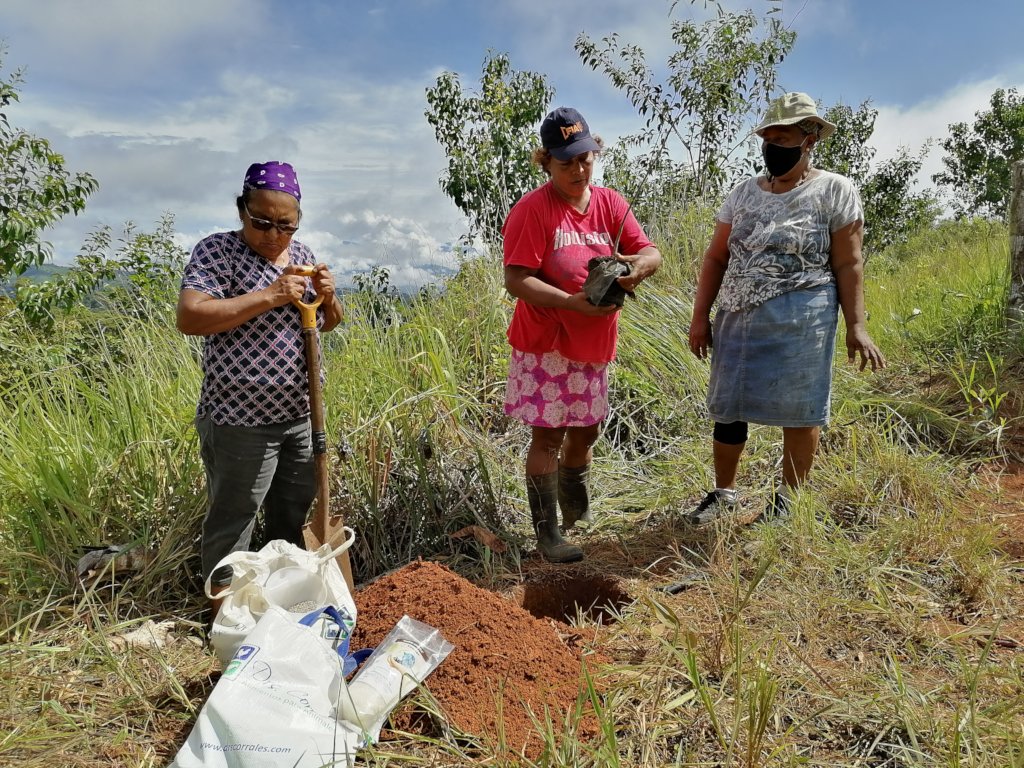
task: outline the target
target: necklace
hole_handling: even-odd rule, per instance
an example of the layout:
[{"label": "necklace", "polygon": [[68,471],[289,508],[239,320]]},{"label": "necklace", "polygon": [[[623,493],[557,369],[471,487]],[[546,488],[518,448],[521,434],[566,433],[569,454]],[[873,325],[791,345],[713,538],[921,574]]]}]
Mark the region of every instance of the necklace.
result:
[{"label": "necklace", "polygon": [[[801,186],[808,178],[812,167],[808,164],[801,176],[789,190],[783,190],[786,191],[791,191]],[[775,185],[777,178],[769,175],[770,190],[774,193],[775,191]]]}]

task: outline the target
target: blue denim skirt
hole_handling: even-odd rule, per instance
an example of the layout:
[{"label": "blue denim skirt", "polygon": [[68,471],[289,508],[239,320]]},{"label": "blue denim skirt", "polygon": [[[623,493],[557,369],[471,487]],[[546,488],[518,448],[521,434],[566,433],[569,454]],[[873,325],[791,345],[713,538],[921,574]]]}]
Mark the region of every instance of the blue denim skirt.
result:
[{"label": "blue denim skirt", "polygon": [[790,291],[749,310],[734,312],[719,310],[715,316],[712,333],[711,371],[707,403],[711,418],[722,423],[741,421],[784,427],[810,427],[825,425],[829,419],[830,396],[838,315],[838,305],[835,285],[816,288]]}]

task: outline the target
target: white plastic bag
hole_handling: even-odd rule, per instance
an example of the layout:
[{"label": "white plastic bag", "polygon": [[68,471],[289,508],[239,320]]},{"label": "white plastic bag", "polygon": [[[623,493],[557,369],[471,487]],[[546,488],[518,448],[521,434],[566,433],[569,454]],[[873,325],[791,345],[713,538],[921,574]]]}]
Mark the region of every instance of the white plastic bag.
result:
[{"label": "white plastic bag", "polygon": [[194,727],[169,768],[319,768],[323,766],[352,766],[360,737],[353,729],[334,718],[335,705],[346,693],[341,656],[314,629],[297,623],[295,615],[273,605],[263,615],[227,667],[198,716]]},{"label": "white plastic bag", "polygon": [[[351,619],[350,631],[356,623],[356,608],[354,600],[335,558],[351,546],[355,538],[355,532],[346,526],[346,540],[334,550],[327,544],[311,552],[283,540],[272,540],[257,552],[241,551],[230,553],[213,568],[230,567],[233,573],[229,587],[215,596],[223,601],[210,629],[210,644],[222,664],[227,666],[244,639],[273,602],[275,594],[280,598],[287,595],[287,600],[306,604],[300,614],[325,605],[332,605]],[[210,577],[205,584],[206,595],[212,598]],[[293,605],[279,605],[287,610]]]}]

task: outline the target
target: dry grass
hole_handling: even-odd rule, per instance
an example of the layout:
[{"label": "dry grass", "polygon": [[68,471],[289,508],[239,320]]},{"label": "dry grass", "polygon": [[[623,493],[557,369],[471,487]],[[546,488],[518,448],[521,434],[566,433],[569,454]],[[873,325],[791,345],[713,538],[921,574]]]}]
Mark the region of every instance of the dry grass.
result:
[{"label": "dry grass", "polygon": [[[615,579],[633,599],[610,624],[580,623],[579,634],[611,662],[589,670],[601,681],[600,711],[607,731],[594,743],[576,744],[567,724],[537,724],[549,735],[551,749],[539,765],[624,765],[1003,766],[1020,764],[1024,718],[1024,681],[1019,654],[1024,642],[1021,564],[999,556],[991,523],[958,503],[971,482],[923,458],[913,472],[917,485],[894,478],[853,522],[830,513],[827,496],[843,490],[801,496],[795,516],[787,526],[751,528],[729,522],[690,530],[671,513],[621,515],[581,538],[589,557],[574,576],[599,574]],[[0,650],[6,703],[0,720],[2,761],[25,766],[163,765],[176,749],[216,677],[213,660],[196,643],[199,625],[178,619],[174,642],[163,648],[111,650],[109,639],[131,627],[116,620],[127,607],[101,589],[45,605],[10,628]],[[367,755],[369,765],[430,765],[503,764],[476,741],[406,735]],[[492,588],[560,577],[561,570],[535,560],[510,558],[491,571]],[[676,581],[683,585],[674,595],[659,589]]]},{"label": "dry grass", "polygon": [[[735,520],[694,530],[681,520],[709,483],[710,467],[702,395],[706,372],[685,350],[686,288],[691,262],[683,258],[627,308],[615,381],[615,407],[592,474],[598,525],[576,536],[588,554],[576,577],[609,578],[630,598],[607,608],[616,620],[597,624],[579,604],[576,633],[597,652],[581,680],[581,703],[600,713],[601,735],[584,744],[573,737],[573,713],[536,719],[549,747],[538,766],[1024,766],[1024,541],[999,523],[1024,510],[976,467],[1012,456],[990,429],[1002,417],[1009,433],[1020,426],[1019,399],[1021,374],[1003,340],[985,337],[991,316],[973,309],[952,340],[965,365],[936,371],[933,352],[948,314],[969,310],[922,292],[894,297],[891,304],[923,303],[929,322],[891,322],[876,309],[872,331],[892,353],[893,369],[881,376],[838,375],[832,427],[825,433],[813,483],[785,525],[756,527]],[[96,369],[118,373],[106,390],[72,370],[38,398],[54,407],[22,407],[34,389],[4,390],[0,426],[10,448],[0,465],[0,699],[0,765],[164,766],[187,734],[216,677],[211,655],[201,647],[202,607],[192,572],[202,484],[186,425],[195,388],[189,348],[159,341],[168,329],[156,327],[117,353],[146,356],[145,383],[98,354]],[[472,264],[433,305],[408,308],[403,327],[358,325],[329,343],[331,440],[348,436],[351,449],[333,487],[366,536],[358,557],[365,578],[427,550],[470,579],[502,593],[525,582],[558,582],[564,570],[538,562],[532,552],[520,479],[525,433],[500,415],[503,318],[493,265]],[[510,765],[510,760],[475,736],[447,731],[441,712],[435,737],[402,735],[365,753],[365,765]],[[158,556],[147,573],[103,577],[92,591],[69,586],[66,575],[77,543],[99,543],[104,535],[138,535]],[[779,432],[755,428],[741,473],[747,521],[759,511],[778,472]],[[177,641],[161,648],[111,648],[109,640],[149,619],[174,621]],[[512,545],[505,556],[446,536],[469,521],[492,526]],[[27,471],[49,436],[60,436],[62,451],[40,474]],[[965,385],[999,400],[999,413],[983,413],[964,396]],[[947,256],[979,265],[975,250],[949,246]],[[971,350],[1007,350],[1002,357],[971,356]],[[37,376],[60,376],[41,360]],[[430,698],[421,694],[413,704],[430,710]]]}]

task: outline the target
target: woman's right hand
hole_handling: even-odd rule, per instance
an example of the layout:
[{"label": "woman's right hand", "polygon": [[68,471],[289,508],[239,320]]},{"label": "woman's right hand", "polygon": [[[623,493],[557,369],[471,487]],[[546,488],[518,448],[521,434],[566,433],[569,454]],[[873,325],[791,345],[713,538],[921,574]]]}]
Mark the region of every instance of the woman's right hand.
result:
[{"label": "woman's right hand", "polygon": [[304,298],[307,286],[307,278],[290,272],[293,268],[290,264],[283,274],[279,276],[276,281],[265,289],[273,307],[281,306]]},{"label": "woman's right hand", "polygon": [[709,356],[712,345],[712,335],[710,319],[707,315],[695,315],[691,321],[689,332],[689,345],[692,353],[702,360]]},{"label": "woman's right hand", "polygon": [[573,311],[589,316],[596,317],[602,317],[614,314],[621,308],[616,305],[598,306],[591,303],[587,298],[586,293],[581,291],[567,296],[565,302],[560,308]]}]

